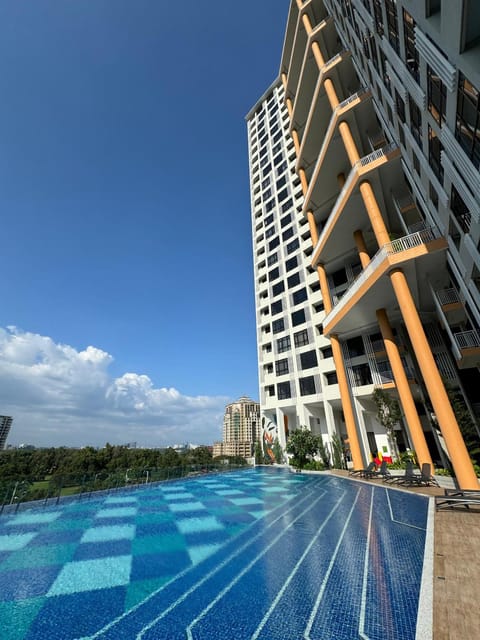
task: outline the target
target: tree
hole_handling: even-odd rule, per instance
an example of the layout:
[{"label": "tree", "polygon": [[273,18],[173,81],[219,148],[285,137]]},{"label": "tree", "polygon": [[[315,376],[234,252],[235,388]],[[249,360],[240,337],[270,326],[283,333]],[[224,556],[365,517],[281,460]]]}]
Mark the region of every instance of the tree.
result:
[{"label": "tree", "polygon": [[287,442],[286,451],[294,456],[292,463],[295,466],[301,469],[304,467],[309,458],[315,456],[318,452],[320,448],[320,438],[305,427],[301,427],[290,434]]},{"label": "tree", "polygon": [[275,461],[279,464],[282,464],[284,460],[284,455],[283,450],[278,439],[279,438],[276,438],[273,444],[272,450],[275,457]]},{"label": "tree", "polygon": [[321,434],[317,437],[319,437],[319,454],[321,458],[323,465],[327,470],[330,466],[330,457],[328,452],[327,447],[326,447]]},{"label": "tree", "polygon": [[333,464],[332,465],[334,469],[344,469],[343,446],[340,437],[335,433],[332,437],[331,441],[332,451]]},{"label": "tree", "polygon": [[478,425],[474,422],[461,393],[447,386],[447,393],[460,430],[463,437],[470,456],[476,464],[480,464],[480,439]]},{"label": "tree", "polygon": [[377,419],[384,428],[385,428],[390,448],[395,458],[399,457],[394,428],[400,421],[402,416],[401,410],[397,400],[383,389],[377,388],[374,391],[372,396],[377,408]]},{"label": "tree", "polygon": [[264,460],[264,456],[262,446],[261,444],[258,440],[255,444],[254,453],[255,459],[255,463],[258,464],[262,464]]}]

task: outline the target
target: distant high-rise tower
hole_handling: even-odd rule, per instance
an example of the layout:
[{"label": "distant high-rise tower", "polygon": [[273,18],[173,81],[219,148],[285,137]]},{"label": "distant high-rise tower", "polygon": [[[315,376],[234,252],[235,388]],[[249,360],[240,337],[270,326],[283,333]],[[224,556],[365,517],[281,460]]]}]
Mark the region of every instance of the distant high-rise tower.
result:
[{"label": "distant high-rise tower", "polygon": [[[409,0],[291,0],[279,77],[247,115],[248,128],[261,404],[262,417],[275,423],[282,444],[290,431],[304,425],[323,435],[328,445],[340,439],[354,466],[363,467],[373,452],[393,456],[396,438],[399,449],[413,448],[421,462],[451,462],[462,487],[479,487],[450,399],[454,393],[473,418],[466,445],[475,447],[475,422],[479,415],[480,357],[480,57],[475,54],[480,36],[480,3],[424,0],[414,3]],[[378,421],[372,395],[377,387],[398,398],[404,416],[403,425],[395,426],[395,440]]]},{"label": "distant high-rise tower", "polygon": [[220,455],[237,456],[248,458],[253,456],[255,443],[260,440],[261,435],[260,430],[260,407],[259,403],[247,397],[243,396],[237,401],[226,406],[223,427],[223,443],[215,443],[213,455],[216,456]]},{"label": "distant high-rise tower", "polygon": [[13,421],[13,418],[9,416],[0,416],[0,450],[5,449],[6,445],[7,438]]}]

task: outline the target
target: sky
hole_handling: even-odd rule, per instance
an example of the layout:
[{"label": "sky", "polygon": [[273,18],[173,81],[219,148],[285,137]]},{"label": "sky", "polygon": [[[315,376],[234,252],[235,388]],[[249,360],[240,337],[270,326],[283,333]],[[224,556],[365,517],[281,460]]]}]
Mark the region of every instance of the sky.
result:
[{"label": "sky", "polygon": [[209,445],[220,438],[225,405],[245,394],[258,400],[258,383],[246,125],[245,115],[278,74],[289,0],[245,0],[237,4],[222,0],[170,2],[162,0],[0,0],[0,414],[14,416],[8,443],[41,446],[98,446],[136,442],[138,446],[157,447],[186,442]]}]

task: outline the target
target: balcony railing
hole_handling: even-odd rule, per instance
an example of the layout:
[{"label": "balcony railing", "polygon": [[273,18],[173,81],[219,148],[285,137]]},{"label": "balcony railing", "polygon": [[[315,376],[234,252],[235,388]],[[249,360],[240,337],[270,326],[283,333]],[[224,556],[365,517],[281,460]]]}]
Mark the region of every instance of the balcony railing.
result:
[{"label": "balcony railing", "polygon": [[469,330],[462,332],[457,332],[453,334],[456,344],[460,350],[472,348],[480,348],[480,336],[476,330]]},{"label": "balcony railing", "polygon": [[439,302],[442,306],[451,304],[460,303],[460,298],[458,293],[455,288],[448,288],[436,291],[436,295]]},{"label": "balcony railing", "polygon": [[327,325],[331,320],[348,302],[388,256],[400,253],[425,244],[441,237],[437,229],[433,228],[426,229],[394,240],[382,246],[366,267],[354,280],[343,296],[324,320],[324,325]]},{"label": "balcony railing", "polygon": [[387,155],[391,152],[398,148],[397,147],[396,143],[390,143],[382,148],[376,150],[365,156],[360,159],[356,164],[363,167]]},{"label": "balcony railing", "polygon": [[370,90],[366,87],[362,87],[362,88],[341,102],[340,102],[336,108],[337,109],[341,109],[347,106],[351,103],[355,101],[357,99],[368,93],[370,93]]}]

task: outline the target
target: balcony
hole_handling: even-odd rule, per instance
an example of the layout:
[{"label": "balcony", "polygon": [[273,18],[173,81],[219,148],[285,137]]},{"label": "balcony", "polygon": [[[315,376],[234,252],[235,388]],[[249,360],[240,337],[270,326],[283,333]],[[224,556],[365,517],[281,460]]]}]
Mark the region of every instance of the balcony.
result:
[{"label": "balcony", "polygon": [[402,265],[407,276],[416,281],[416,274],[411,262],[420,258],[431,261],[427,268],[434,271],[439,268],[438,261],[438,252],[443,251],[447,248],[447,242],[435,228],[429,228],[392,241],[381,248],[366,267],[355,279],[348,288],[343,296],[324,319],[324,334],[327,335],[332,332],[341,333],[355,330],[376,322],[375,310],[379,308],[388,308],[392,306],[398,306],[387,274],[393,267]]},{"label": "balcony", "polygon": [[480,337],[477,331],[474,329],[463,331],[459,331],[451,330],[450,327],[446,327],[447,332],[453,341],[452,342],[453,351],[459,368],[468,368],[478,366],[480,361]]},{"label": "balcony", "polygon": [[[320,261],[327,263],[339,255],[347,253],[351,248],[352,233],[355,229],[369,227],[367,214],[358,194],[357,188],[362,179],[375,170],[381,171],[380,179],[384,188],[388,188],[395,180],[394,176],[382,171],[382,167],[386,166],[392,160],[400,158],[400,152],[396,144],[389,144],[383,148],[373,151],[356,162],[351,169],[347,179],[336,199],[334,205],[331,209],[314,250],[311,265],[315,268]],[[310,208],[315,209],[315,215],[319,217],[320,208],[315,206],[313,199],[321,189],[325,199],[330,196],[332,189],[338,189],[336,177],[339,172],[337,166],[333,167],[333,176],[330,170],[330,162],[324,162],[325,166],[329,168],[329,173],[322,177],[321,185],[319,180],[312,181],[306,195],[303,210],[304,216]],[[349,202],[355,207],[355,211],[350,211],[350,215],[343,215]]]}]

